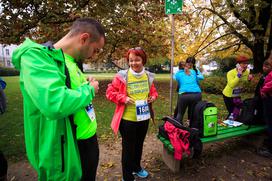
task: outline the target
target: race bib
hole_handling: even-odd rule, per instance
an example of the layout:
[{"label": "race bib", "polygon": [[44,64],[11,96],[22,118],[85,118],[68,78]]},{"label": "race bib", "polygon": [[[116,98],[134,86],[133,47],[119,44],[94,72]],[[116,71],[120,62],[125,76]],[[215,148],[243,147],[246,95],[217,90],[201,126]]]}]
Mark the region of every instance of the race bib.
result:
[{"label": "race bib", "polygon": [[150,117],[150,112],[149,107],[147,101],[148,100],[137,100],[136,102],[135,100],[136,109],[136,113],[137,121],[143,121],[149,119],[150,119],[151,115]]},{"label": "race bib", "polygon": [[93,106],[92,104],[89,104],[85,109],[92,123],[95,119],[96,119],[96,118]]},{"label": "race bib", "polygon": [[237,87],[239,88],[234,88],[232,94],[233,97],[236,97],[240,95],[241,93],[241,88]]}]

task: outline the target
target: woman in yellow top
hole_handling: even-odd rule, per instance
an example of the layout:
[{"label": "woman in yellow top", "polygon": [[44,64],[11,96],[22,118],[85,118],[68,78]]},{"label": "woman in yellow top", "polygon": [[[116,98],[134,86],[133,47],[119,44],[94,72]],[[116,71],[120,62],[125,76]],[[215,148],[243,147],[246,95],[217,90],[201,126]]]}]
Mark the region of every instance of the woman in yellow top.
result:
[{"label": "woman in yellow top", "polygon": [[240,56],[236,58],[237,63],[236,68],[235,68],[231,70],[227,73],[227,84],[222,93],[223,93],[223,98],[227,109],[229,113],[227,119],[233,112],[234,114],[234,118],[232,119],[235,119],[237,115],[237,112],[235,115],[234,111],[236,104],[235,102],[241,102],[241,98],[240,95],[242,91],[243,82],[249,81],[253,78],[251,74],[249,74],[249,70],[247,68],[249,63],[249,59],[248,58],[243,56]]},{"label": "woman in yellow top", "polygon": [[149,174],[145,169],[141,167],[141,159],[144,141],[147,131],[150,118],[154,119],[154,115],[151,104],[159,96],[154,85],[154,74],[145,70],[144,66],[147,61],[147,57],[145,51],[140,47],[128,49],[126,56],[126,58],[130,69],[118,71],[112,82],[108,86],[106,94],[107,99],[115,103],[116,107],[112,121],[111,126],[115,134],[116,134],[120,131],[122,138],[122,161],[123,181],[134,181],[134,175],[145,179]]}]

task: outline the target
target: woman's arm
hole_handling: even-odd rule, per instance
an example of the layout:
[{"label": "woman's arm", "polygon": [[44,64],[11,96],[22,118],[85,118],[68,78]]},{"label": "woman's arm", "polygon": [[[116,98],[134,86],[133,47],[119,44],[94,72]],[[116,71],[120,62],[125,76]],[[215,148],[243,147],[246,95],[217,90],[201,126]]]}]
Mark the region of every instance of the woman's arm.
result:
[{"label": "woman's arm", "polygon": [[203,74],[197,69],[197,75],[196,73],[197,79],[198,80],[203,80],[204,78]]},{"label": "woman's arm", "polygon": [[115,104],[119,104],[121,103],[125,104],[127,98],[126,94],[120,92],[120,87],[122,83],[121,80],[118,79],[116,74],[112,82],[113,83],[108,84],[108,87],[106,91],[106,98],[111,101],[115,103]]}]

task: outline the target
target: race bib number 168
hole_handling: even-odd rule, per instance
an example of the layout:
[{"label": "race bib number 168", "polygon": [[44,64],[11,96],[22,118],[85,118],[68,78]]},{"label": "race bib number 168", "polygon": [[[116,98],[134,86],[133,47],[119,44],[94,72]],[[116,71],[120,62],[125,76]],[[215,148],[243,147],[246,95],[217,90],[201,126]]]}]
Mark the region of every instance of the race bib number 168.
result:
[{"label": "race bib number 168", "polygon": [[148,104],[146,100],[137,100],[136,102],[135,100],[136,108],[136,113],[137,121],[143,121],[149,119],[150,119],[150,112]]}]

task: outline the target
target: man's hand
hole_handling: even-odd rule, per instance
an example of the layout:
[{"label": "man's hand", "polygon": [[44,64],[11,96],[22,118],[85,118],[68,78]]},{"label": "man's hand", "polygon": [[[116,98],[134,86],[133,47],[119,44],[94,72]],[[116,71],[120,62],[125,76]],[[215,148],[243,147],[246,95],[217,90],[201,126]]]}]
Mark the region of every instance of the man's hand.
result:
[{"label": "man's hand", "polygon": [[94,87],[95,91],[95,93],[98,93],[99,87],[99,82],[94,79],[91,81],[89,81],[89,84]]},{"label": "man's hand", "polygon": [[95,78],[91,76],[89,76],[85,79],[90,82],[92,81],[95,81]]},{"label": "man's hand", "polygon": [[95,93],[97,93],[99,89],[99,82],[95,80],[95,78],[91,76],[89,76],[88,75],[87,80],[89,83],[89,85],[93,86],[95,90]]}]

